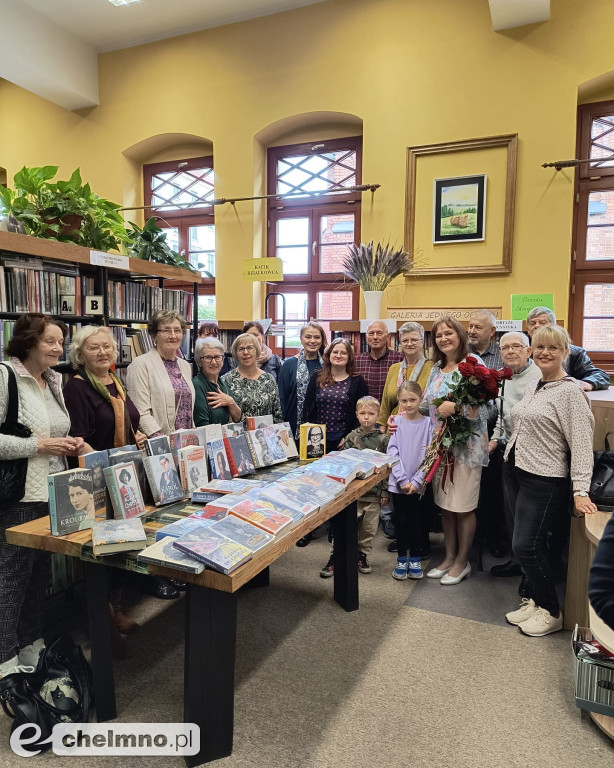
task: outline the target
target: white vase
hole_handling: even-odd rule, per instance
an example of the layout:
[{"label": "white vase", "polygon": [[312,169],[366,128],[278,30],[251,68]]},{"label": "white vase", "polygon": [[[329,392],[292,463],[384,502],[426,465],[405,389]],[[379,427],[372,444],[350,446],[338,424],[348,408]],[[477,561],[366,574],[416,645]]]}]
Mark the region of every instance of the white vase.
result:
[{"label": "white vase", "polygon": [[365,319],[371,320],[376,319],[381,319],[381,306],[383,291],[363,291],[366,312]]}]

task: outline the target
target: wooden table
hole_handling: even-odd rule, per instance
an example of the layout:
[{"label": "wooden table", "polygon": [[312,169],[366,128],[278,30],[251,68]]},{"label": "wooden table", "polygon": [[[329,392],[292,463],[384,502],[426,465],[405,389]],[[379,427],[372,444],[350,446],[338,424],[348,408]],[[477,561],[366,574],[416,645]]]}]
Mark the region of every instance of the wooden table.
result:
[{"label": "wooden table", "polygon": [[[166,576],[187,582],[185,622],[184,695],[184,722],[200,726],[201,748],[199,754],[185,758],[187,765],[194,766],[232,754],[234,713],[234,674],[237,624],[237,592],[248,583],[255,586],[268,586],[268,567],[306,534],[335,516],[335,548],[334,599],[347,611],[358,610],[358,562],[356,500],[389,475],[390,469],[383,468],[368,479],[352,481],[342,495],[293,527],[288,532],[257,552],[250,561],[228,576],[206,568],[200,575],[149,564],[146,572]],[[103,558],[92,559],[88,545],[91,540],[91,531],[84,531],[62,537],[51,536],[48,516],[6,530],[6,539],[11,544],[73,556],[83,560],[95,695],[96,718],[100,723],[117,717],[110,637],[107,566]]]}]

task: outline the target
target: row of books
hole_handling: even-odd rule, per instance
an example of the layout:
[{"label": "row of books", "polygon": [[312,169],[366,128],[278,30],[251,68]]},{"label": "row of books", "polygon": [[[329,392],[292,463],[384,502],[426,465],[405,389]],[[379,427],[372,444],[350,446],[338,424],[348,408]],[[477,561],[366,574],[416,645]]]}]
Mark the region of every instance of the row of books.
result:
[{"label": "row of books", "polygon": [[94,294],[94,277],[79,274],[78,266],[62,262],[55,262],[32,257],[13,257],[0,260],[0,312],[22,312],[33,311],[57,315],[65,313],[75,315],[83,315],[82,297]]},{"label": "row of books", "polygon": [[156,285],[149,285],[145,281],[115,280],[108,283],[107,292],[109,311],[110,316],[121,319],[128,319],[146,322],[154,314],[161,309],[176,310],[183,317],[189,320],[193,315],[193,297],[192,293],[180,290],[162,288]]}]

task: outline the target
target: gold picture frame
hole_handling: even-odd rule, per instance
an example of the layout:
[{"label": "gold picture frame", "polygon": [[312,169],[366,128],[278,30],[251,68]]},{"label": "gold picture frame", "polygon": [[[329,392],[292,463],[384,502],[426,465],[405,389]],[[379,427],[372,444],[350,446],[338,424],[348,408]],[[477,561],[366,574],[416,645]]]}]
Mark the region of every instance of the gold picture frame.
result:
[{"label": "gold picture frame", "polygon": [[[485,243],[466,242],[454,245],[465,250],[477,247],[475,263],[451,264],[429,267],[417,267],[411,270],[411,276],[451,276],[493,274],[508,274],[512,271],[518,144],[518,133],[412,147],[407,149],[407,175],[405,229],[405,248],[410,254],[414,252],[416,205],[421,205],[422,211],[431,210],[429,226],[434,214],[433,197],[433,183],[439,173],[430,178],[426,174],[417,193],[417,183],[419,176],[419,159],[442,155],[444,160],[452,153],[466,153],[468,168],[473,174],[482,173],[484,169],[478,158],[470,153],[501,149],[505,150],[505,159],[497,162],[498,172],[501,177],[505,176],[503,194],[503,178],[494,180],[494,185],[489,181],[489,188],[495,187],[498,180],[502,198],[500,206],[490,205],[489,210],[501,222],[501,260],[497,263],[478,263],[492,252],[492,244],[488,244],[488,252]],[[434,249],[452,249],[452,244],[434,244]],[[452,177],[461,175],[452,169],[448,175]],[[458,251],[451,251],[453,260]]]}]

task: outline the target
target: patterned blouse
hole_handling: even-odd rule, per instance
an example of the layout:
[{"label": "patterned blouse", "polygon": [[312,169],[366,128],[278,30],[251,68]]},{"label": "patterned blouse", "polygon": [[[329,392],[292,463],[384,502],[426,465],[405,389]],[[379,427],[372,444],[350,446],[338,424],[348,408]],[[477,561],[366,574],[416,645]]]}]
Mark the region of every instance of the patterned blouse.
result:
[{"label": "patterned blouse", "polygon": [[247,417],[268,415],[272,414],[275,423],[283,422],[280,400],[276,382],[270,374],[262,372],[259,378],[255,380],[248,379],[242,376],[237,368],[224,375],[221,380],[227,388],[229,393],[241,409],[244,421]]},{"label": "patterned blouse", "polygon": [[163,359],[164,365],[168,374],[174,391],[175,397],[176,416],[175,421],[175,430],[191,428],[193,407],[191,391],[183,378],[177,360],[170,361]]},{"label": "patterned blouse", "polygon": [[[488,408],[485,404],[478,407],[477,418],[471,418],[466,412],[472,430],[475,434],[471,436],[466,447],[454,448],[454,454],[455,460],[470,467],[487,466],[489,462],[488,445],[488,431],[487,422]],[[445,374],[437,363],[432,370],[423,395],[423,399],[420,408],[421,412],[430,414],[431,423],[435,426],[438,420],[437,410],[432,404],[433,400],[440,397],[445,397],[461,377],[457,368]],[[473,355],[477,359],[479,364],[483,364],[481,360],[477,355]]]},{"label": "patterned blouse", "polygon": [[318,419],[320,423],[326,424],[327,436],[336,437],[343,436],[345,428],[346,405],[348,397],[351,379],[349,377],[344,380],[323,388],[317,387],[316,396],[316,403]]}]

